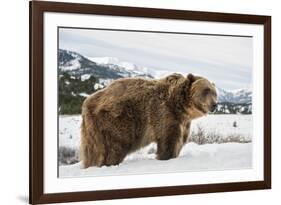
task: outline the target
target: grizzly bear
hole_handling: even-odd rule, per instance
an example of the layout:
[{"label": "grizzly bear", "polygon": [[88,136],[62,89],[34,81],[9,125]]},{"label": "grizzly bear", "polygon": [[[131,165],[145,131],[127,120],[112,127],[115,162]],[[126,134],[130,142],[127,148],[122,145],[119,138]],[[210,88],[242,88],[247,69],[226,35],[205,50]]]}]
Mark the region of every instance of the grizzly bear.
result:
[{"label": "grizzly bear", "polygon": [[194,119],[205,115],[210,111],[214,110],[217,104],[217,94],[214,84],[204,78],[190,74],[186,77],[180,74],[173,74],[158,80],[150,80],[138,78],[124,78],[113,81],[110,85],[86,98],[82,106],[82,114],[81,137],[80,156],[84,169],[90,166],[117,165],[122,162],[126,155],[139,149],[153,142],[157,143],[157,159],[162,160],[166,160],[177,157],[182,147],[186,142],[189,134],[191,122]]}]

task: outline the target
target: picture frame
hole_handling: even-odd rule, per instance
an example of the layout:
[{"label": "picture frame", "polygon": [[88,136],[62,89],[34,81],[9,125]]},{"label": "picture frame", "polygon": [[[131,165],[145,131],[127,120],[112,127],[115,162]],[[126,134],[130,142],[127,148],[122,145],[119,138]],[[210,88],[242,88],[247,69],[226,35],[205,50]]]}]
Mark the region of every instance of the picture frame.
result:
[{"label": "picture frame", "polygon": [[[130,7],[96,5],[88,4],[68,3],[40,1],[29,1],[30,21],[30,33],[29,37],[30,47],[30,87],[29,119],[30,125],[29,154],[30,158],[29,185],[29,204],[36,204],[85,201],[144,197],[206,193],[250,190],[267,189],[271,189],[271,16],[224,13],[193,11]],[[45,162],[46,158],[46,137],[50,138],[52,136],[46,136],[44,123],[48,120],[52,121],[56,119],[45,118],[48,113],[44,109],[49,102],[46,98],[46,74],[45,63],[50,59],[46,59],[45,44],[46,33],[44,32],[46,21],[45,13],[84,15],[90,16],[93,15],[97,16],[122,17],[139,19],[164,20],[169,20],[172,25],[174,20],[211,23],[216,22],[225,25],[229,24],[257,25],[262,27],[263,36],[262,43],[263,48],[262,53],[263,63],[262,67],[263,93],[261,105],[263,109],[262,113],[263,119],[261,119],[263,128],[262,139],[263,158],[262,165],[262,179],[258,180],[244,180],[240,182],[210,183],[187,184],[160,186],[150,186],[130,188],[99,189],[91,190],[92,189],[69,192],[46,192],[46,166]],[[79,190],[79,186],[75,188]]]}]

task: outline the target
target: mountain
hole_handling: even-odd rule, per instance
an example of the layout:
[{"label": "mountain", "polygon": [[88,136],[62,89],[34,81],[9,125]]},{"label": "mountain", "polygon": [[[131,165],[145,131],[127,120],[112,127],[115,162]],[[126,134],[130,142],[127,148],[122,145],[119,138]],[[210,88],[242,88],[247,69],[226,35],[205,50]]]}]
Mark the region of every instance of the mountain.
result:
[{"label": "mountain", "polygon": [[242,114],[251,114],[252,112],[252,90],[249,88],[235,90],[229,91],[219,88],[218,89],[218,105],[215,111],[216,114],[235,114],[239,113]]},{"label": "mountain", "polygon": [[59,64],[59,73],[67,73],[75,77],[81,77],[84,75],[92,75],[98,78],[107,78],[116,79],[121,77],[123,77],[111,69],[106,67],[100,66],[94,62],[91,61],[80,54],[79,53],[65,50],[59,49],[59,54],[58,58]]},{"label": "mountain", "polygon": [[90,60],[103,67],[107,67],[113,70],[120,75],[124,77],[138,77],[151,78],[152,80],[153,76],[150,73],[148,69],[149,68],[138,66],[135,64],[128,62],[119,60],[118,58],[114,57],[95,57],[93,58],[89,58]]},{"label": "mountain", "polygon": [[235,90],[231,91],[227,91],[223,89],[219,88],[218,89],[218,95],[219,99],[218,101],[222,103],[227,102],[236,103],[251,103],[252,101],[252,91],[250,88]]},{"label": "mountain", "polygon": [[[157,79],[171,73],[167,71],[151,69],[137,65],[133,63],[127,62],[114,57],[97,57],[93,58],[84,56],[76,52],[60,49],[59,50],[58,62],[59,68],[58,67],[59,77],[59,110],[60,114],[79,114],[81,111],[81,105],[85,97],[105,87],[115,79],[127,77],[140,77],[150,79]],[[238,113],[245,114],[251,114],[252,110],[252,89],[242,89],[230,91],[220,88],[218,88],[218,99],[219,105],[214,113],[217,114],[234,114]]]},{"label": "mountain", "polygon": [[76,52],[60,49],[59,50],[59,72],[65,72],[76,77],[81,76],[82,79],[85,74],[86,76],[93,75],[98,78],[107,79],[116,79],[124,77],[137,77],[154,78],[148,72],[146,68],[139,67],[133,64],[126,62],[122,62],[115,58],[93,58],[89,59]]},{"label": "mountain", "polygon": [[115,69],[117,66],[121,68],[121,70],[126,71],[130,71],[134,72],[138,71],[143,72],[147,72],[147,68],[141,67],[138,66],[132,63],[119,60],[117,57],[91,57],[87,58],[94,62],[100,65],[112,67],[112,69]]}]

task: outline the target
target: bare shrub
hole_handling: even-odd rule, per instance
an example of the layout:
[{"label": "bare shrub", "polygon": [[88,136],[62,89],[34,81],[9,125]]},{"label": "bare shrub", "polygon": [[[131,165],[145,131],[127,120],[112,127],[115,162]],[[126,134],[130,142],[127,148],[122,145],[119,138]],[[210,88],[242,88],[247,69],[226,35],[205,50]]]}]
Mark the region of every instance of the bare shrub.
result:
[{"label": "bare shrub", "polygon": [[205,133],[204,129],[200,126],[198,126],[197,137],[197,143],[200,144],[204,144],[204,142],[206,138],[205,137]]},{"label": "bare shrub", "polygon": [[247,143],[251,142],[251,139],[245,137],[237,134],[232,134],[230,135],[225,138],[225,142],[232,142],[243,143]]},{"label": "bare shrub", "polygon": [[197,130],[195,133],[193,130],[188,139],[188,142],[193,142],[200,145],[205,144],[214,144],[214,143],[218,144],[231,142],[240,143],[247,143],[251,142],[251,139],[247,138],[244,136],[237,134],[230,134],[226,136],[224,136],[221,134],[213,132],[207,132],[202,126],[198,125],[197,126]]}]

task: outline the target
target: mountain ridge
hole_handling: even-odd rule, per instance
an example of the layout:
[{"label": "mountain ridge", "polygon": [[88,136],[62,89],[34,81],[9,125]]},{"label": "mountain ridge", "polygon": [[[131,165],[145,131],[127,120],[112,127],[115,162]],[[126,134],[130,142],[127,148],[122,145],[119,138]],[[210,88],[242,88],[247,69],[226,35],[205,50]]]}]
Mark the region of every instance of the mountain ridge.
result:
[{"label": "mountain ridge", "polygon": [[[159,75],[151,69],[121,60],[115,57],[85,57],[77,52],[61,49],[59,49],[58,66],[59,64],[58,72],[61,79],[69,79],[66,83],[73,82],[70,79],[79,79],[75,83],[78,87],[81,80],[80,87],[85,83],[89,89],[91,82],[94,83],[93,88],[84,93],[76,93],[76,95],[85,97],[85,96],[105,87],[115,79],[127,77],[140,77],[148,79],[158,79]],[[220,113],[245,113],[247,114],[251,112],[252,96],[252,90],[249,88],[245,88],[233,90],[228,90],[221,88],[217,88],[218,94],[218,101],[220,105],[215,112]],[[161,71],[164,73],[169,74],[169,72]],[[62,85],[62,87],[68,86],[70,85]],[[73,92],[69,94],[73,95]]]}]

